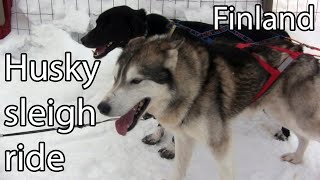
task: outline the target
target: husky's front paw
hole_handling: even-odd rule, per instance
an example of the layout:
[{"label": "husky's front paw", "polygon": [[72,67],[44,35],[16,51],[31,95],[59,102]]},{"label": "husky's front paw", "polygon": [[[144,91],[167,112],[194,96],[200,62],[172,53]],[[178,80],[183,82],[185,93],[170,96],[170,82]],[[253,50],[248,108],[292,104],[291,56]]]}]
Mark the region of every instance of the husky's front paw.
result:
[{"label": "husky's front paw", "polygon": [[161,139],[164,135],[164,129],[159,123],[157,130],[153,133],[146,136],[142,139],[142,142],[149,145],[154,145],[160,142]]},{"label": "husky's front paw", "polygon": [[303,158],[304,157],[296,153],[288,153],[283,155],[282,154],[281,158],[283,161],[287,161],[294,164],[298,164],[302,162]]},{"label": "husky's front paw", "polygon": [[175,148],[174,137],[173,137],[171,142],[169,144],[168,143],[166,147],[162,148],[158,151],[160,155],[160,157],[167,159],[173,159],[175,156]]},{"label": "husky's front paw", "polygon": [[173,159],[175,156],[175,151],[171,149],[167,149],[166,147],[164,148],[162,148],[158,151],[160,155],[160,157],[167,159]]},{"label": "husky's front paw", "polygon": [[160,142],[161,141],[161,137],[157,136],[153,135],[155,134],[152,134],[145,136],[142,140],[143,143],[150,145],[154,145]]}]

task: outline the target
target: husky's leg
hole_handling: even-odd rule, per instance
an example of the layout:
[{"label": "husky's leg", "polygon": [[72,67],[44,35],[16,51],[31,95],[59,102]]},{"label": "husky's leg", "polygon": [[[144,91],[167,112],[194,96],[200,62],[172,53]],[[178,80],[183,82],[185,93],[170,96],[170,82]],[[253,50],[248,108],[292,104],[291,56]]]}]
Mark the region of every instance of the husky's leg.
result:
[{"label": "husky's leg", "polygon": [[189,165],[192,154],[194,143],[194,139],[186,135],[178,135],[180,136],[175,136],[175,144],[176,148],[175,149],[175,161],[174,159],[175,166],[174,173],[170,180],[183,180],[184,176],[185,177],[187,169]]},{"label": "husky's leg", "polygon": [[301,163],[303,159],[304,153],[309,143],[309,140],[304,137],[297,134],[297,135],[299,142],[298,146],[296,151],[292,153],[288,153],[281,156],[281,158],[283,161],[287,161],[293,163],[293,164],[297,164]]},{"label": "husky's leg", "polygon": [[164,133],[164,128],[159,124],[156,131],[153,133],[146,136],[142,139],[142,142],[149,145],[154,145],[160,142],[162,137],[163,137]]},{"label": "husky's leg", "polygon": [[228,137],[226,137],[220,140],[220,142],[212,142],[210,145],[211,150],[217,162],[219,172],[220,180],[234,180],[235,178],[233,164],[233,159],[232,140],[231,135]]},{"label": "husky's leg", "polygon": [[158,151],[160,155],[160,157],[167,159],[173,159],[175,156],[175,148],[174,137],[172,137],[172,141],[170,141],[170,143],[164,147],[162,148]]}]

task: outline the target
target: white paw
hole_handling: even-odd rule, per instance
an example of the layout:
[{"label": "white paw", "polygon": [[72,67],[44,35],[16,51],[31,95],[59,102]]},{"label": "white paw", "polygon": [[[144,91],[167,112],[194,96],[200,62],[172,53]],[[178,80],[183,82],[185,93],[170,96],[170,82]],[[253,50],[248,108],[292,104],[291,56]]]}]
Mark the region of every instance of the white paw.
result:
[{"label": "white paw", "polygon": [[159,136],[154,135],[156,134],[150,134],[146,136],[142,139],[143,144],[144,143],[150,145],[154,145],[160,142],[161,141],[161,137]]},{"label": "white paw", "polygon": [[164,133],[164,129],[162,127],[158,127],[158,129],[153,133],[146,136],[142,139],[142,142],[149,145],[154,145],[160,142],[162,137],[163,137]]},{"label": "white paw", "polygon": [[289,153],[282,155],[281,158],[283,161],[287,161],[294,164],[298,164],[302,162],[303,158],[302,156],[297,154],[298,153]]}]

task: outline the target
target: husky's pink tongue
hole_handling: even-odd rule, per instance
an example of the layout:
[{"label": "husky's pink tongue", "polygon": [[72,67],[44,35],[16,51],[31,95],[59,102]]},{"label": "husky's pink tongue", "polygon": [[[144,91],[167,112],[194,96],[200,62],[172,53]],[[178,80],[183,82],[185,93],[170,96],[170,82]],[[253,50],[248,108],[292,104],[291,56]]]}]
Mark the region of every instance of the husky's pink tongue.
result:
[{"label": "husky's pink tongue", "polygon": [[132,123],[134,119],[135,112],[134,108],[132,109],[127,113],[119,118],[115,123],[116,129],[119,134],[125,136],[128,130],[128,129]]}]

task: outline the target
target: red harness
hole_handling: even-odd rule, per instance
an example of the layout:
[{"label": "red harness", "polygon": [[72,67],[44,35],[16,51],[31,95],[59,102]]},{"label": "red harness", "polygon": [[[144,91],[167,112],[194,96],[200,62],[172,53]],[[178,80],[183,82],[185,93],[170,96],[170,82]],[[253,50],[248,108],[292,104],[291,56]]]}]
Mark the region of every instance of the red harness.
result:
[{"label": "red harness", "polygon": [[[260,91],[253,99],[253,102],[260,98],[274,83],[279,77],[284,70],[295,60],[302,54],[305,54],[301,52],[294,52],[288,49],[278,47],[274,46],[268,46],[268,47],[278,51],[287,53],[289,56],[282,62],[278,68],[275,68],[271,66],[259,56],[258,55],[254,53],[252,54],[257,60],[260,64],[270,75],[270,77],[269,78]],[[238,43],[236,46],[237,48],[242,49],[252,46],[252,44],[248,43]]]}]

